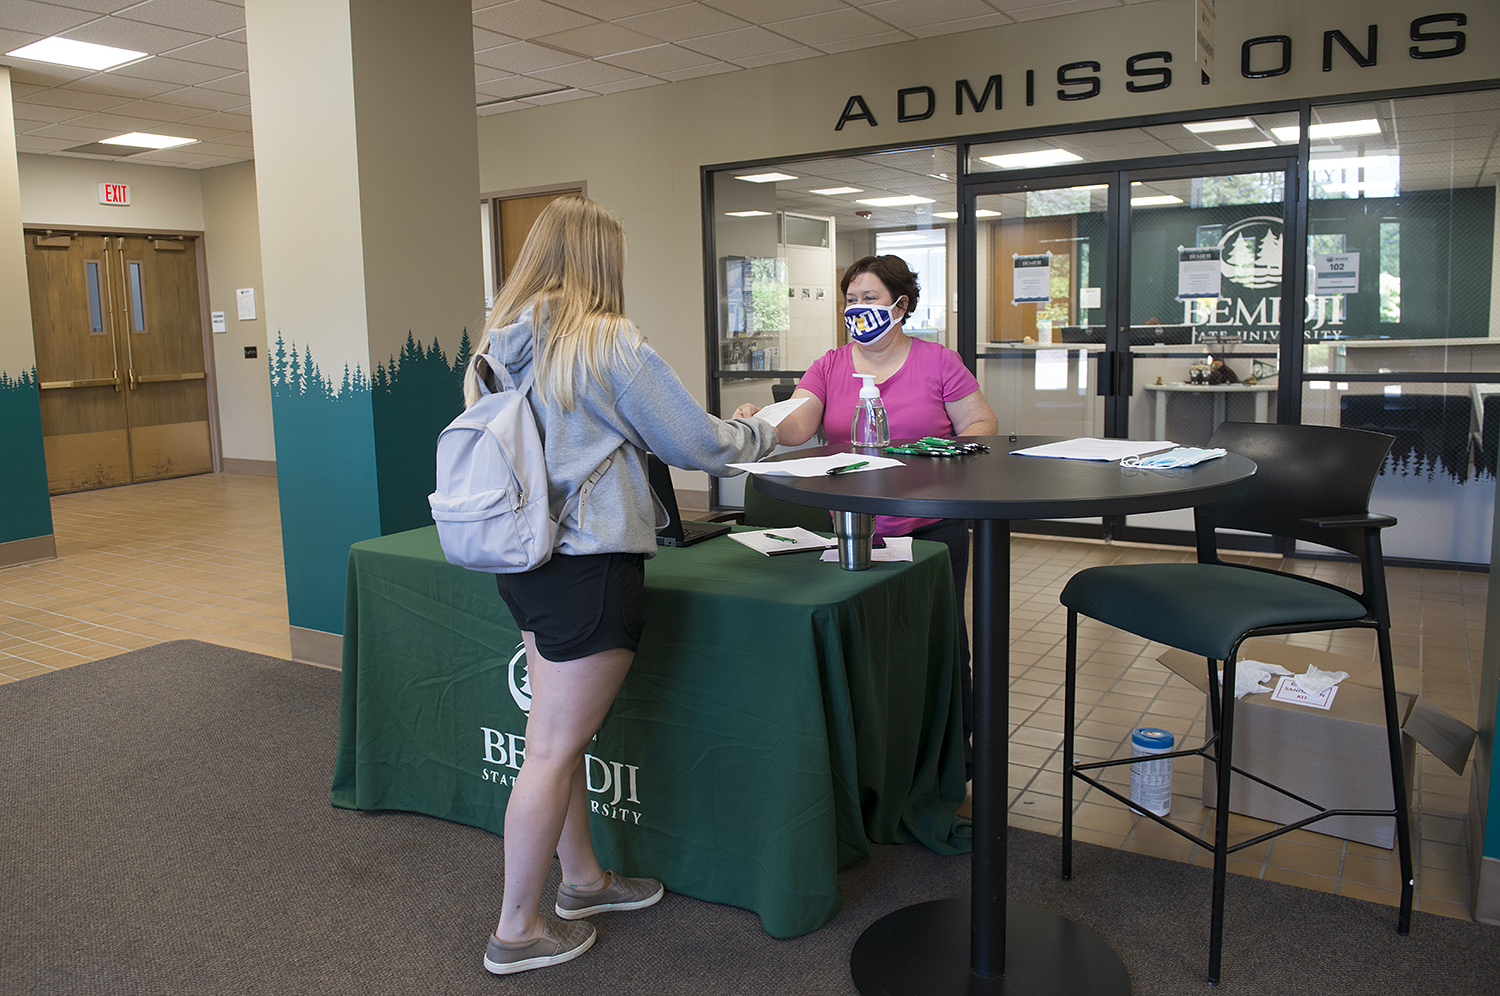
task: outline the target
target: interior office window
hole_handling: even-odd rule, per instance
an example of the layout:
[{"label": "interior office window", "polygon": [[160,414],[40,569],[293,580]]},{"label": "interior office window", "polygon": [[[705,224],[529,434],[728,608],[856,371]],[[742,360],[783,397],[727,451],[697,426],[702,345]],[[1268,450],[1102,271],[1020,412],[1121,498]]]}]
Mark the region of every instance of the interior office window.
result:
[{"label": "interior office window", "polygon": [[1379,232],[1379,242],[1380,248],[1379,265],[1380,322],[1385,323],[1399,323],[1401,319],[1400,231],[1400,220],[1381,221]]},{"label": "interior office window", "polygon": [[771,163],[714,172],[710,178],[714,216],[704,219],[713,239],[712,277],[717,303],[715,326],[708,330],[710,364],[719,389],[718,411],[727,413],[745,401],[763,405],[774,399],[773,387],[786,391],[814,360],[845,342],[840,285],[845,268],[860,258],[888,251],[903,256],[918,274],[922,289],[917,313],[907,327],[913,333],[946,342],[948,327],[951,254],[946,249],[956,227],[956,147],[940,146],[849,156]]},{"label": "interior office window", "polygon": [[142,264],[135,261],[127,262],[132,330],[137,333],[143,333],[147,331],[143,297],[143,287]]}]

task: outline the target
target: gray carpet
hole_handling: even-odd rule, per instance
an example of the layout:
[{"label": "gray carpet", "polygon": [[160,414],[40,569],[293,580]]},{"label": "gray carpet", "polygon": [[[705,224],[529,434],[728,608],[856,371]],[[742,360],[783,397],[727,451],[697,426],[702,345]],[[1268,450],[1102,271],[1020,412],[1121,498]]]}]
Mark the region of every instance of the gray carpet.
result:
[{"label": "gray carpet", "polygon": [[[919,846],[884,847],[840,876],[847,909],[815,934],[784,942],[767,937],[751,913],[670,895],[654,909],[595,918],[601,936],[593,951],[569,965],[499,980],[480,967],[484,939],[498,911],[502,841],[483,831],[407,813],[350,813],[328,805],[339,691],[337,673],[186,640],[0,686],[0,883],[0,993],[31,996],[331,994],[602,993],[852,993],[847,956],[860,932],[881,915],[914,902],[967,894],[968,858],[939,858]],[[1500,992],[1500,930],[1418,913],[1410,938],[1397,937],[1391,908],[1232,876],[1223,990],[1244,993],[1372,993],[1475,994]],[[1208,875],[1204,869],[1080,844],[1074,882],[1057,880],[1055,838],[1011,831],[1011,897],[1071,917],[1097,930],[1121,952],[1137,994],[1202,994],[1207,941]]]}]

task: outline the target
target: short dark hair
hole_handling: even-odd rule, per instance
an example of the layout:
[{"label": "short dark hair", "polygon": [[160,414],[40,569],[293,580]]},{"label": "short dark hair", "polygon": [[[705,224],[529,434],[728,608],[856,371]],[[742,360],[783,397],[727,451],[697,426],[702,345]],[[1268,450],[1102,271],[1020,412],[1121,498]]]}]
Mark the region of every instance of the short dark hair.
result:
[{"label": "short dark hair", "polygon": [[919,287],[916,275],[901,257],[892,255],[862,257],[847,268],[841,282],[841,293],[846,294],[853,279],[866,271],[876,276],[885,286],[892,296],[893,301],[904,296],[907,300],[906,315],[914,312],[919,296]]}]

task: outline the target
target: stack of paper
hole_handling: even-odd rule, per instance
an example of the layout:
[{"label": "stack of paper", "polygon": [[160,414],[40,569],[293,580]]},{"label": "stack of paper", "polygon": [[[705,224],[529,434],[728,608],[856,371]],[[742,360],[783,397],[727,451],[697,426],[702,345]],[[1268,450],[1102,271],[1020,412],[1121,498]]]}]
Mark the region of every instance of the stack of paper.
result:
[{"label": "stack of paper", "polygon": [[837,546],[837,540],[823,536],[800,527],[789,527],[755,531],[738,531],[730,534],[730,538],[756,551],[768,556],[814,550],[826,550]]}]

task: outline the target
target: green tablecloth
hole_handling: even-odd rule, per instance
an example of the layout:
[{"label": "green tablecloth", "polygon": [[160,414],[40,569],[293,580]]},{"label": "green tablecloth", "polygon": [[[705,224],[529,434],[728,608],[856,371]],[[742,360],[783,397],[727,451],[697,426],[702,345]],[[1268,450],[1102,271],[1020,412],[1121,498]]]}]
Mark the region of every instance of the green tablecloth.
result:
[{"label": "green tablecloth", "polygon": [[[965,795],[955,640],[957,617],[946,547],[917,541],[913,561],[849,573],[808,553],[767,558],[723,537],[682,549],[664,548],[646,567],[646,627],[637,658],[587,759],[595,845],[606,867],[662,879],[670,891],[754,910],[771,936],[793,937],[819,928],[841,908],[835,872],[870,853],[870,844],[919,841],[942,855],[970,850],[970,825],[953,814]],[[490,577],[451,566],[443,559],[433,526],[354,544],[348,566],[339,750],[332,790],[333,804],[347,809],[409,809],[502,833],[505,804],[524,749],[526,687],[519,634]]]}]

